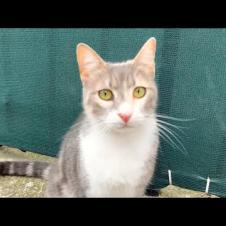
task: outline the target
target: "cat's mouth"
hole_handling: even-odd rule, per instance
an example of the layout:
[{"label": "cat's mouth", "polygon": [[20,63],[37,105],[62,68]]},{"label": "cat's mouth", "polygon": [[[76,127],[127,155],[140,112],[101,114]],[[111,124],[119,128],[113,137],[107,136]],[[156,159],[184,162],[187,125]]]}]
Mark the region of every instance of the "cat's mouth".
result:
[{"label": "cat's mouth", "polygon": [[111,130],[113,131],[111,132],[120,133],[118,134],[123,133],[121,134],[133,132],[135,129],[134,127],[126,125],[119,127],[115,127]]},{"label": "cat's mouth", "polygon": [[112,127],[113,130],[118,131],[122,131],[120,132],[125,131],[133,130],[137,127],[134,125],[129,124],[131,123],[116,123],[118,124],[114,124]]},{"label": "cat's mouth", "polygon": [[128,131],[132,131],[138,128],[143,125],[143,121],[139,120],[140,121],[130,121],[126,123],[120,122],[111,122],[107,123],[107,126],[110,130],[119,132],[122,131],[120,132]]},{"label": "cat's mouth", "polygon": [[134,127],[128,124],[124,124],[120,127],[123,129],[126,128],[124,129],[129,128],[134,128]]}]

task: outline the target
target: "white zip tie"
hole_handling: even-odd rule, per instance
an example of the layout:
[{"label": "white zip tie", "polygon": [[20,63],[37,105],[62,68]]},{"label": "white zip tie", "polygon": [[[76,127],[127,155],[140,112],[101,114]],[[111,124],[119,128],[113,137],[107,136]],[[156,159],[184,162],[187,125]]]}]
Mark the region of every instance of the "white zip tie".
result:
[{"label": "white zip tie", "polygon": [[171,170],[168,170],[169,184],[172,185],[172,179]]},{"label": "white zip tie", "polygon": [[208,193],[209,192],[210,178],[208,176],[206,186],[205,193]]}]

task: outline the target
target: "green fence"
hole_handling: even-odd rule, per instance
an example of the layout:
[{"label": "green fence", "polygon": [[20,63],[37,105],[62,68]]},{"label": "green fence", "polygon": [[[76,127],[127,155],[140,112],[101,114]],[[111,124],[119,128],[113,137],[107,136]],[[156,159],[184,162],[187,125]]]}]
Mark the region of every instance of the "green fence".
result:
[{"label": "green fence", "polygon": [[57,154],[62,137],[75,120],[81,110],[81,87],[75,55],[76,45],[80,42],[89,43],[105,60],[118,61],[134,57],[139,49],[149,37],[154,36],[158,40],[157,57],[157,77],[160,99],[158,113],[174,117],[195,120],[185,121],[166,120],[168,122],[185,127],[184,134],[172,127],[178,134],[186,150],[181,149],[176,140],[172,137],[179,148],[175,148],[162,139],[161,144],[155,180],[153,182],[155,188],[159,188],[168,184],[168,170],[171,170],[173,184],[203,191],[205,190],[207,177],[210,176],[210,192],[222,196],[226,196],[226,80],[226,29],[0,29],[0,143],[53,156]]}]

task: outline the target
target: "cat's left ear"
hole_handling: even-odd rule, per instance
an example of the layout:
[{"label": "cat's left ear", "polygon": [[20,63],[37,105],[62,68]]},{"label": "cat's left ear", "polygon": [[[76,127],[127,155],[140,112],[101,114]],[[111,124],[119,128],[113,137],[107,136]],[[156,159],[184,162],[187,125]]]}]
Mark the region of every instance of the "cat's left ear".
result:
[{"label": "cat's left ear", "polygon": [[151,73],[151,71],[154,75],[155,71],[155,63],[156,45],[156,39],[153,37],[146,41],[146,42],[140,50],[134,59],[135,64],[139,65],[143,65],[147,73]]}]

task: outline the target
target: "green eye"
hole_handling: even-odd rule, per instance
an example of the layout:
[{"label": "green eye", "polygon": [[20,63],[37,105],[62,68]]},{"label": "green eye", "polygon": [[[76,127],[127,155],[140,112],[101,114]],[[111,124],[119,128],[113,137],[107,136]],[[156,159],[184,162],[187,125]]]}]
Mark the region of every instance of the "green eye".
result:
[{"label": "green eye", "polygon": [[99,96],[102,100],[106,100],[106,101],[114,99],[113,98],[113,94],[111,90],[107,89],[102,89],[104,90],[101,90],[98,92]]},{"label": "green eye", "polygon": [[141,98],[145,96],[146,92],[146,88],[142,87],[136,87],[133,92],[133,96],[137,98]]}]

